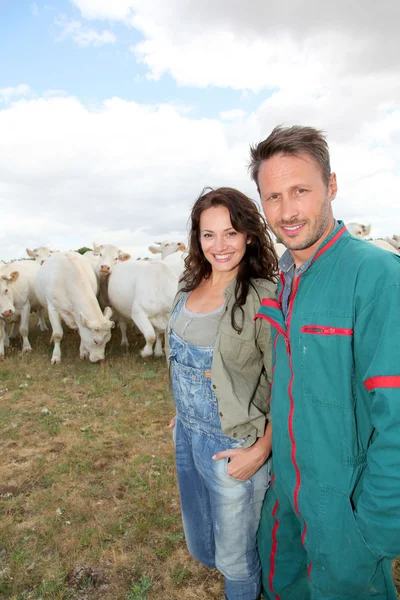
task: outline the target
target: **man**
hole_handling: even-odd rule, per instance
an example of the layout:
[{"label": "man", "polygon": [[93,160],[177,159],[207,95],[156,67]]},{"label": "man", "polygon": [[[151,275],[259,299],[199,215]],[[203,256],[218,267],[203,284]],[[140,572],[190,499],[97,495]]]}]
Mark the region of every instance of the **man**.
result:
[{"label": "man", "polygon": [[259,532],[259,549],[264,571],[263,582],[265,598],[285,600],[344,600],[348,598],[390,600],[397,598],[391,575],[391,560],[400,553],[400,258],[349,234],[342,222],[334,220],[331,204],[337,193],[336,175],[331,173],[328,146],[321,132],[309,127],[275,128],[267,139],[251,149],[250,171],[259,191],[264,212],[271,230],[288,247],[280,262],[281,277],[277,301],[264,300],[257,317],[269,320],[274,329],[274,377],[271,400],[273,431],[273,486],[266,495]]}]

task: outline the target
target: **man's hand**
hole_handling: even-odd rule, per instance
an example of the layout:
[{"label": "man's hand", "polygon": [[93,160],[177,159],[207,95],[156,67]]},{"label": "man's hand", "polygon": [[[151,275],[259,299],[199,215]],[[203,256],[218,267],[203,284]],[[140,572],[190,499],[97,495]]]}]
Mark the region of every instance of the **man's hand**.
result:
[{"label": "man's hand", "polygon": [[169,429],[173,429],[175,427],[176,423],[176,416],[174,416],[171,420],[168,426]]}]

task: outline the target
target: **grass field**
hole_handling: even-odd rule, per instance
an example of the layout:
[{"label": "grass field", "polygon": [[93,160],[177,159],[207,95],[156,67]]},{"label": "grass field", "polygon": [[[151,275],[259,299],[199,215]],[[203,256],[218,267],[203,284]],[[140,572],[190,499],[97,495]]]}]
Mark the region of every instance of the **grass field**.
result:
[{"label": "grass field", "polygon": [[107,363],[99,365],[79,361],[79,339],[75,332],[67,330],[62,345],[63,363],[51,366],[50,333],[42,334],[34,327],[30,337],[34,352],[21,356],[19,343],[9,350],[0,368],[0,598],[16,600],[40,599],[61,600],[149,600],[162,598],[168,600],[221,600],[224,596],[221,577],[215,572],[202,567],[189,557],[184,543],[175,474],[171,434],[167,427],[172,411],[167,392],[166,366],[163,360],[141,360],[138,352],[144,341],[128,330],[131,346],[129,354],[121,352],[117,331],[107,348]]}]

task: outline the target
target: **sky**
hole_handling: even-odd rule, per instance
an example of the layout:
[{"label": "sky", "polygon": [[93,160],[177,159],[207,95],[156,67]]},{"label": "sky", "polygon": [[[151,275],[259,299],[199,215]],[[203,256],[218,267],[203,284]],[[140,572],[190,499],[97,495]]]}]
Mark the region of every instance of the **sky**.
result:
[{"label": "sky", "polygon": [[257,190],[248,175],[249,146],[265,138],[276,125],[311,125],[325,130],[330,148],[332,169],[337,174],[339,189],[333,212],[338,219],[372,224],[372,237],[400,234],[400,38],[398,31],[400,4],[397,0],[323,3],[319,0],[271,2],[264,0],[109,0],[0,0],[0,259],[7,260],[26,256],[25,249],[45,245],[54,250],[76,249],[96,243],[112,243],[136,257],[149,255],[146,246],[158,240],[186,241],[189,209],[204,187],[234,186],[258,201]]}]

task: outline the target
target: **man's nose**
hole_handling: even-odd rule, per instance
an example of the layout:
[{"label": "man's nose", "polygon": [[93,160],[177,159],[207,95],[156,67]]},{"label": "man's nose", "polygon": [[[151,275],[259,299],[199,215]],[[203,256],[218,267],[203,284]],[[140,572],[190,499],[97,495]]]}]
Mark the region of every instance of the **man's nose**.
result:
[{"label": "man's nose", "polygon": [[283,196],[281,201],[280,208],[281,208],[280,215],[281,220],[288,223],[295,219],[299,214],[299,210],[297,202],[289,196]]}]

